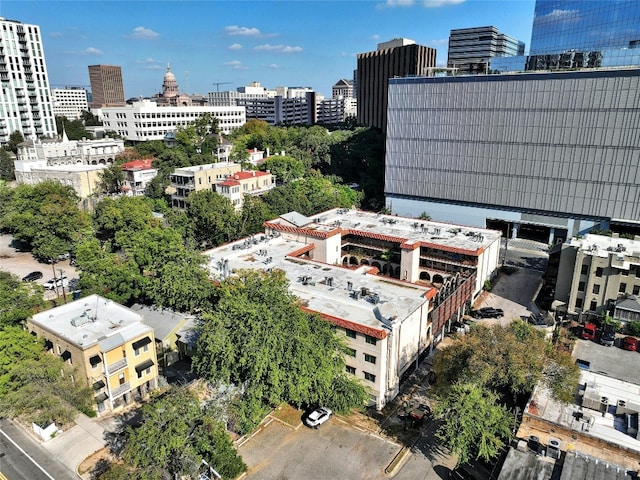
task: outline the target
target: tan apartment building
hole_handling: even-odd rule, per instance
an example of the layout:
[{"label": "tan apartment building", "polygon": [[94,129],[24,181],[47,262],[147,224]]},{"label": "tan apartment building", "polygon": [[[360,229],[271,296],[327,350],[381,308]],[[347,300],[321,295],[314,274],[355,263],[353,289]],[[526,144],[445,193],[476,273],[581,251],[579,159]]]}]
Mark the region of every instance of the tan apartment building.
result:
[{"label": "tan apartment building", "polygon": [[589,234],[581,238],[572,238],[557,248],[550,255],[550,264],[553,269],[557,268],[557,275],[555,279],[555,300],[566,304],[566,311],[571,314],[579,314],[586,311],[601,312],[605,310],[611,312],[616,302],[630,295],[640,295],[640,236],[633,239],[619,238],[616,233],[613,237]]},{"label": "tan apartment building", "polygon": [[240,171],[228,177],[223,181],[214,185],[214,190],[221,195],[229,199],[237,210],[243,207],[244,195],[260,195],[267,192],[275,187],[275,177],[268,171]]},{"label": "tan apartment building", "polygon": [[97,295],[92,295],[37,314],[27,321],[27,327],[30,332],[45,340],[45,349],[77,368],[80,373],[79,379],[93,388],[97,412],[115,411],[134,401],[145,397],[149,391],[157,388],[158,380],[157,360],[153,329],[144,323],[141,315],[115,302]]},{"label": "tan apartment building", "polygon": [[208,190],[213,190],[213,185],[222,181],[231,175],[235,174],[241,170],[240,164],[228,162],[217,163],[178,168],[171,174],[170,179],[171,205],[175,208],[185,209],[186,203],[186,199],[189,194],[195,191]]}]

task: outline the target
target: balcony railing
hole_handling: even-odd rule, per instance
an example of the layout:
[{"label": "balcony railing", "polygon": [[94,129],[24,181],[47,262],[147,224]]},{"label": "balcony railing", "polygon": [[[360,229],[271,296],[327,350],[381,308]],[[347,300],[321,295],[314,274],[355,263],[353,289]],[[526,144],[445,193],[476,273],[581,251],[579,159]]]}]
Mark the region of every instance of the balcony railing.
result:
[{"label": "balcony railing", "polygon": [[126,358],[121,359],[107,366],[107,372],[110,374],[127,367],[128,363]]},{"label": "balcony railing", "polygon": [[130,391],[131,387],[129,382],[126,382],[111,390],[111,398],[114,400],[118,397]]}]

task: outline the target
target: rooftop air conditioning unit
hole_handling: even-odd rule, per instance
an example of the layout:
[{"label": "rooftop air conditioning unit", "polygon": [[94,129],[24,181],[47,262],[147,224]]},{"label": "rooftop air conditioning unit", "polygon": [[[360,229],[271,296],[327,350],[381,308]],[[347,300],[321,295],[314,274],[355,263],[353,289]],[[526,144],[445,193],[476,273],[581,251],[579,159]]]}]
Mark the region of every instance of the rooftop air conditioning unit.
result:
[{"label": "rooftop air conditioning unit", "polygon": [[548,445],[546,451],[546,456],[555,459],[559,459],[561,455],[561,444],[560,440],[553,438],[549,438]]}]

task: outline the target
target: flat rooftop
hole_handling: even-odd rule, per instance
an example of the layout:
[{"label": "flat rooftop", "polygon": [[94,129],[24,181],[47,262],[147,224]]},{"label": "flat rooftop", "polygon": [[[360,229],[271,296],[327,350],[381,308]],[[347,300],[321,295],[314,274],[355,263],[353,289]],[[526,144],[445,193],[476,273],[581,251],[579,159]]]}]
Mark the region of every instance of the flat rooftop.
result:
[{"label": "flat rooftop", "polygon": [[592,256],[605,257],[613,253],[617,253],[623,255],[627,255],[640,256],[640,237],[632,239],[605,236],[601,235],[588,234],[581,238],[572,238],[566,241],[566,245],[573,246]]},{"label": "flat rooftop", "polygon": [[173,173],[191,173],[199,171],[209,170],[227,167],[231,165],[237,165],[239,169],[241,166],[232,162],[218,162],[215,163],[185,167],[176,168]]},{"label": "flat rooftop", "polygon": [[573,359],[589,362],[589,370],[596,373],[636,385],[640,385],[640,370],[638,366],[640,363],[640,355],[638,352],[628,351],[615,347],[607,347],[592,341],[577,339],[572,353]]},{"label": "flat rooftop", "polygon": [[117,303],[97,295],[91,295],[34,315],[31,322],[83,349],[87,348],[109,337],[120,334],[125,341],[153,331],[151,327],[142,323],[142,317],[128,308]]},{"label": "flat rooftop", "polygon": [[[308,217],[300,216],[292,218],[297,222],[303,222],[302,218],[308,218],[309,224],[295,224],[299,227],[328,233],[338,228],[345,230],[352,230],[402,239],[408,244],[413,244],[417,242],[430,243],[451,250],[462,250],[476,252],[480,249],[485,249],[500,239],[501,235],[500,231],[417,219],[392,215],[387,215],[353,209],[333,209]],[[281,218],[269,221],[269,223],[283,223],[287,220],[285,215]]]},{"label": "flat rooftop", "polygon": [[[308,245],[292,240],[285,239],[281,236],[270,238],[264,235],[256,235],[250,240],[242,240],[204,252],[208,259],[207,265],[212,277],[221,280],[238,269],[264,270],[279,269],[284,271],[290,283],[290,291],[299,298],[305,307],[322,314],[354,322],[364,326],[379,329],[387,329],[395,319],[403,319],[426,302],[430,292],[435,293],[434,289],[404,282],[368,273],[372,267],[364,266],[354,269],[320,263],[307,259],[288,257],[290,253]],[[367,294],[357,299],[352,297],[354,291],[362,292],[364,288]]]}]

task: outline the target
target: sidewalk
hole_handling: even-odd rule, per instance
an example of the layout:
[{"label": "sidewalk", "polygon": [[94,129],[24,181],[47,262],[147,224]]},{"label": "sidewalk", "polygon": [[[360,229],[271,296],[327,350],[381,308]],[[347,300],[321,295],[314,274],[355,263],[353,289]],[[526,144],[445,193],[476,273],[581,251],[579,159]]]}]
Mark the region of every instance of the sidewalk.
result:
[{"label": "sidewalk", "polygon": [[[83,414],[79,414],[75,420],[75,425],[70,429],[59,434],[52,439],[42,444],[45,449],[76,473],[79,465],[88,457],[97,451],[105,447],[106,443],[104,435],[108,428],[112,426],[113,418],[99,419],[92,419]],[[79,478],[90,478],[88,474],[82,476],[78,475]]]}]

